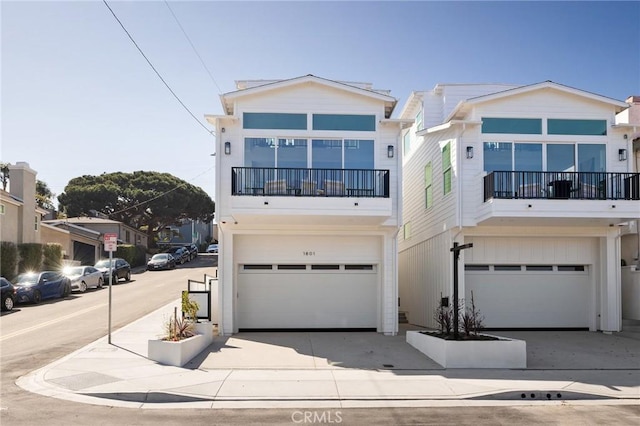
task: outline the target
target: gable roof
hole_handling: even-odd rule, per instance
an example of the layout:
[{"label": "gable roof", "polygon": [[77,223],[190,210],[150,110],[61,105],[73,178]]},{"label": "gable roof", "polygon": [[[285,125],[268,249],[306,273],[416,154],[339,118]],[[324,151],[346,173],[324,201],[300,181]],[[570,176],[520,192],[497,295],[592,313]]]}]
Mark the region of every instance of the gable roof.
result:
[{"label": "gable roof", "polygon": [[462,119],[471,107],[482,103],[501,99],[517,95],[529,93],[544,89],[551,89],[604,103],[609,104],[615,107],[615,112],[618,113],[629,107],[627,103],[607,97],[553,82],[549,80],[547,81],[518,87],[486,95],[470,98],[459,103],[449,115],[446,119],[445,122],[455,119]]},{"label": "gable roof", "polygon": [[229,115],[234,114],[234,101],[245,96],[249,96],[264,93],[270,91],[307,83],[314,83],[325,86],[378,100],[385,103],[385,118],[390,118],[391,114],[397,103],[398,100],[389,95],[389,91],[372,89],[370,84],[366,83],[344,82],[326,79],[309,74],[308,75],[282,80],[257,80],[245,82],[237,82],[237,86],[241,89],[220,95],[221,100],[224,112]]}]

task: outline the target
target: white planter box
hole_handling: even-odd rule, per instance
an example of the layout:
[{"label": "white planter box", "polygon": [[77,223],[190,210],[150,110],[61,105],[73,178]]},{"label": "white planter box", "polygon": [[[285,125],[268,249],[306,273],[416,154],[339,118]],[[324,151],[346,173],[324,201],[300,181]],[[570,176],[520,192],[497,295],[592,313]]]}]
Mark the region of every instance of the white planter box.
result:
[{"label": "white planter box", "polygon": [[406,339],[409,344],[445,368],[526,368],[526,341],[502,338],[497,336],[500,340],[475,340],[460,341],[446,340],[416,331],[407,331]]},{"label": "white planter box", "polygon": [[157,362],[167,365],[182,367],[213,342],[213,329],[211,323],[198,323],[196,326],[196,335],[187,339],[179,341],[151,340],[148,341],[148,358]]}]

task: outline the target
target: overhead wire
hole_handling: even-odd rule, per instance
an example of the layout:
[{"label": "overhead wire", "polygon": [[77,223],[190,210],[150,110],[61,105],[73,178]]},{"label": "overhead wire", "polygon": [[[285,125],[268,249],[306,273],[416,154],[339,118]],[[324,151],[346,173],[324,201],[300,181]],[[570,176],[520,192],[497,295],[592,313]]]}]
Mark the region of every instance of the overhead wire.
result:
[{"label": "overhead wire", "polygon": [[145,54],[139,46],[121,21],[109,5],[106,0],[103,0],[103,2],[137,49],[158,77],[163,83],[175,98],[182,106],[201,127],[210,135],[214,136],[214,132],[209,129],[195,116],[173,90],[161,75]]},{"label": "overhead wire", "polygon": [[164,0],[165,5],[166,5],[173,17],[179,27],[196,55],[200,61],[200,62],[212,81],[218,90],[218,93],[221,95],[222,91],[220,87],[210,71],[188,35],[175,14],[167,1],[168,0]]}]

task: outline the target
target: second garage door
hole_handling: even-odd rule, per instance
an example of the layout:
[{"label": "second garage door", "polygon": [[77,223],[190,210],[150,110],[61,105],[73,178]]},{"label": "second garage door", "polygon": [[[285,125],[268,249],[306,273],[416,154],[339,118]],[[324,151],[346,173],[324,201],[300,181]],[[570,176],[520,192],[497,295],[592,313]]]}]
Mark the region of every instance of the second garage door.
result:
[{"label": "second garage door", "polygon": [[484,317],[484,325],[488,328],[588,328],[590,323],[591,301],[591,282],[588,266],[582,265],[467,265],[465,273],[466,300],[470,302],[472,290],[476,306]]},{"label": "second garage door", "polygon": [[238,277],[238,298],[237,303],[238,323],[240,330],[255,329],[375,329],[377,322],[377,311],[378,277],[375,265],[240,265]]}]

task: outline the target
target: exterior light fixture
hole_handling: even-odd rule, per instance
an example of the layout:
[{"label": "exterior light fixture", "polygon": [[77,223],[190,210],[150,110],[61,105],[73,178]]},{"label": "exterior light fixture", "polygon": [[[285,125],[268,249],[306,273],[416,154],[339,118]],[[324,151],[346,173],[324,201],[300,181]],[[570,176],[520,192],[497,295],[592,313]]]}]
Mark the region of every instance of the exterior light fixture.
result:
[{"label": "exterior light fixture", "polygon": [[225,155],[230,155],[231,153],[231,145],[229,141],[226,141],[224,145],[224,151]]},{"label": "exterior light fixture", "polygon": [[619,161],[623,161],[627,160],[627,150],[625,149],[619,149],[618,152],[619,157]]},{"label": "exterior light fixture", "polygon": [[473,146],[467,146],[466,149],[466,158],[469,159],[473,158],[474,154]]},{"label": "exterior light fixture", "polygon": [[387,154],[388,158],[393,158],[394,156],[394,146],[392,145],[388,145],[387,150]]}]

